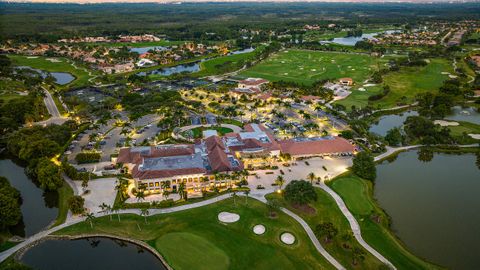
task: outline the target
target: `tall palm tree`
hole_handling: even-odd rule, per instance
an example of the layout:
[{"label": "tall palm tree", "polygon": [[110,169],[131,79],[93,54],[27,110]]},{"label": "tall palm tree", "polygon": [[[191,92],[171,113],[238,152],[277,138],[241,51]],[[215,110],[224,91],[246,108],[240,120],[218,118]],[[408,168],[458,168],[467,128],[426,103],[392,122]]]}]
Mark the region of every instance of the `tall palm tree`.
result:
[{"label": "tall palm tree", "polygon": [[137,190],[136,194],[135,195],[137,199],[138,202],[144,199],[145,199],[145,194],[143,190]]},{"label": "tall palm tree", "polygon": [[143,208],[139,211],[141,211],[140,214],[140,215],[144,217],[145,221],[145,224],[147,224],[147,218],[145,218],[149,215],[149,211],[148,208]]},{"label": "tall palm tree", "polygon": [[165,190],[162,192],[162,196],[166,199],[164,200],[167,200],[170,194],[171,193],[167,190]]},{"label": "tall palm tree", "polygon": [[180,197],[180,199],[184,199],[185,191],[185,182],[184,184],[183,182],[179,184],[178,189],[178,193]]},{"label": "tall palm tree", "polygon": [[121,220],[119,211],[121,210],[117,207],[113,207],[112,209],[113,213],[114,211],[117,215],[119,223]]},{"label": "tall palm tree", "polygon": [[285,180],[283,176],[279,175],[278,177],[277,175],[276,183],[279,187],[280,191],[281,190],[285,182]]},{"label": "tall palm tree", "polygon": [[314,173],[312,172],[310,172],[307,177],[310,181],[311,184],[313,184],[313,181],[316,180],[316,177]]},{"label": "tall palm tree", "polygon": [[251,191],[247,189],[247,190],[244,191],[245,197],[245,204],[248,205],[248,197],[250,192]]},{"label": "tall palm tree", "polygon": [[92,230],[93,228],[93,222],[95,218],[94,214],[92,213],[87,213],[83,215],[87,218],[85,220],[89,222],[91,226]]},{"label": "tall palm tree", "polygon": [[236,199],[237,195],[235,189],[232,193],[232,197],[234,202],[235,207],[236,205]]}]

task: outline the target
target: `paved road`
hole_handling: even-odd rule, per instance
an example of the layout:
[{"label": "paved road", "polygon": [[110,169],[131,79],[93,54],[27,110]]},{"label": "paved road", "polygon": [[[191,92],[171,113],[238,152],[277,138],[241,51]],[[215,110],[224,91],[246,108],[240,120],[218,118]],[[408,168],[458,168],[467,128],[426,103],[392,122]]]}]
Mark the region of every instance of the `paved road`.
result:
[{"label": "paved road", "polygon": [[61,117],[61,115],[49,91],[44,88],[44,94],[45,92],[44,102],[50,115],[57,118]]}]

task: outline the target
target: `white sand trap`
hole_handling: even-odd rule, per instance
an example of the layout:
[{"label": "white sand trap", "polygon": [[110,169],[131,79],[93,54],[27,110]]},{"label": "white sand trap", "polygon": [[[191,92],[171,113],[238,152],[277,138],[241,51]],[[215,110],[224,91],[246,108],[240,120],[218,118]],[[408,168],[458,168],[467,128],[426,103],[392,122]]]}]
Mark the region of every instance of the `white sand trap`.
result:
[{"label": "white sand trap", "polygon": [[287,53],[290,51],[287,50],[283,52]]},{"label": "white sand trap", "polygon": [[450,75],[450,73],[448,72],[441,72],[442,75]]},{"label": "white sand trap", "polygon": [[284,73],[284,75],[288,75],[288,73]]},{"label": "white sand trap", "polygon": [[459,77],[455,75],[448,75],[450,79],[451,77],[453,79]]},{"label": "white sand trap", "polygon": [[48,58],[45,60],[52,62],[53,63],[57,63],[61,62],[61,61],[55,58]]},{"label": "white sand trap", "polygon": [[286,63],[284,62],[286,61],[281,61],[282,64]]},{"label": "white sand trap", "polygon": [[283,233],[281,236],[281,241],[286,244],[288,245],[292,245],[295,241],[295,237],[290,233]]},{"label": "white sand trap", "polygon": [[468,134],[471,138],[480,140],[480,134]]},{"label": "white sand trap", "polygon": [[34,59],[38,58],[38,56],[28,56],[27,59]]},{"label": "white sand trap", "polygon": [[316,71],[316,69],[311,69],[311,71]]},{"label": "white sand trap", "polygon": [[264,225],[258,224],[260,225],[255,225],[253,228],[253,232],[258,235],[261,235],[265,233],[266,229]]},{"label": "white sand trap", "polygon": [[355,69],[350,69],[353,71],[355,71]]},{"label": "white sand trap", "polygon": [[437,124],[443,127],[448,126],[458,126],[459,124],[458,122],[450,121],[440,120],[436,120],[435,119],[434,124]]},{"label": "white sand trap", "polygon": [[364,87],[367,87],[376,86],[376,84],[365,84]]},{"label": "white sand trap", "polygon": [[237,214],[228,212],[222,212],[218,214],[218,218],[221,222],[228,223],[232,223],[237,222],[240,218],[241,217]]},{"label": "white sand trap", "polygon": [[358,88],[358,91],[362,91],[362,92],[367,90],[364,88]]}]

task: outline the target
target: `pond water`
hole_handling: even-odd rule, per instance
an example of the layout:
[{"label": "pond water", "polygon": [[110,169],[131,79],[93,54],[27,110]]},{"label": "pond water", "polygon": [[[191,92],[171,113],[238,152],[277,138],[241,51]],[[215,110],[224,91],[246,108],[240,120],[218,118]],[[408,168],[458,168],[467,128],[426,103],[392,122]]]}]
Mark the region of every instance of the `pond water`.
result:
[{"label": "pond water", "polygon": [[167,76],[184,72],[191,73],[200,71],[200,61],[199,61],[191,63],[178,65],[170,67],[162,68],[151,71],[146,72],[142,72],[136,73],[140,76],[146,76],[154,74],[156,75],[160,75]]},{"label": "pond water", "polygon": [[374,194],[380,205],[392,219],[392,226],[397,235],[413,253],[430,261],[452,269],[477,269],[480,264],[479,248],[480,238],[480,170],[475,164],[476,158],[474,154],[453,155],[443,154],[435,154],[430,162],[422,162],[417,159],[417,151],[410,151],[399,154],[396,160],[391,163],[386,161],[377,166],[377,177]]},{"label": "pond water", "polygon": [[325,43],[332,43],[349,46],[354,46],[358,41],[362,41],[364,39],[371,39],[375,37],[376,35],[381,34],[390,34],[395,32],[398,30],[386,30],[388,31],[372,33],[364,34],[360,36],[356,37],[353,36],[349,37],[345,37],[335,38],[332,40]]},{"label": "pond water", "polygon": [[[60,85],[64,85],[69,83],[73,81],[75,78],[74,76],[69,73],[65,72],[50,72],[51,75],[55,78],[55,82]],[[43,79],[47,77],[49,72],[43,70],[37,69],[31,67],[25,66],[19,66],[16,68],[25,69],[30,69],[39,72]]]},{"label": "pond water", "polygon": [[463,108],[459,106],[454,106],[452,109],[453,114],[449,116],[445,117],[445,118],[449,120],[460,121],[464,121],[473,123],[478,124],[480,125],[480,113],[475,109],[477,108],[471,107]]},{"label": "pond water", "polygon": [[385,115],[380,117],[377,123],[372,125],[369,130],[370,132],[375,133],[379,135],[384,136],[386,135],[388,131],[396,127],[402,127],[405,120],[410,116],[415,116],[419,114],[415,111],[409,111],[401,113],[389,115]]},{"label": "pond water", "polygon": [[241,54],[246,53],[253,52],[255,49],[252,47],[248,48],[243,49],[230,52],[229,55]]},{"label": "pond water", "polygon": [[131,52],[135,52],[139,54],[142,54],[148,52],[150,50],[157,50],[162,51],[167,49],[167,47],[159,46],[146,46],[148,47],[144,47],[130,48],[129,51]]},{"label": "pond water", "polygon": [[21,262],[37,270],[42,270],[87,269],[91,270],[144,269],[166,269],[159,259],[147,250],[139,246],[127,242],[105,238],[87,238],[89,239],[67,240],[48,240],[37,245],[28,250],[21,258]]},{"label": "pond water", "polygon": [[12,233],[22,236],[30,236],[40,231],[51,223],[56,217],[58,213],[58,192],[46,192],[36,186],[34,182],[30,179],[26,175],[23,167],[15,163],[10,159],[0,159],[0,175],[7,178],[13,187],[14,187],[21,193],[22,201],[21,209],[23,217],[23,222],[12,229]]}]

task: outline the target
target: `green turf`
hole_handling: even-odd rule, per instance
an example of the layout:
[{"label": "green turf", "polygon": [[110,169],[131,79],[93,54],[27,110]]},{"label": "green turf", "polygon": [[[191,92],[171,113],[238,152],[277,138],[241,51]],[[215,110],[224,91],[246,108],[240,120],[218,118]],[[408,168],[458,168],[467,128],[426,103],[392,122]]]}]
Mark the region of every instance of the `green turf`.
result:
[{"label": "green turf", "polygon": [[[85,85],[89,83],[88,81],[91,77],[87,71],[82,67],[76,68],[65,58],[61,58],[53,57],[61,62],[52,62],[47,60],[48,57],[35,56],[31,57],[19,55],[8,55],[14,64],[20,66],[26,66],[51,72],[67,72],[74,76],[75,80],[66,85],[60,87],[69,86],[73,87],[76,86],[81,86]],[[80,65],[77,63],[77,67]]]},{"label": "green turf", "polygon": [[[316,187],[316,192],[318,196],[318,200],[309,205],[315,209],[315,213],[310,213],[295,208],[288,204],[279,194],[270,194],[266,197],[270,199],[274,198],[280,201],[283,206],[294,212],[305,220],[313,230],[318,224],[325,222],[332,222],[339,232],[333,241],[329,243],[325,243],[324,239],[319,239],[325,249],[345,267],[349,268],[368,269],[377,269],[383,264],[372,255],[368,251],[364,250],[365,254],[365,260],[360,262],[355,266],[351,263],[353,262],[352,251],[352,247],[355,247],[363,249],[356,241],[353,236],[349,223],[338,207],[332,197],[322,190]],[[345,234],[349,234],[353,237],[347,241],[342,240],[342,238]],[[344,248],[343,246],[344,242],[348,244],[349,248]]]},{"label": "green turf", "polygon": [[[163,255],[167,261],[176,262],[170,266],[175,269],[221,270],[229,268],[230,262],[228,255],[223,251],[204,238],[191,233],[178,232],[176,233],[169,233],[164,235],[156,240],[155,246]],[[192,254],[203,254],[202,261],[200,264],[197,256],[192,256]],[[185,243],[189,243],[186,246]]]},{"label": "green turf", "polygon": [[244,77],[258,77],[273,81],[289,81],[309,85],[319,80],[330,79],[338,79],[344,77],[351,77],[358,85],[364,82],[378,67],[384,59],[377,58],[364,54],[313,51],[301,50],[284,50],[272,56],[260,63],[240,73]]},{"label": "green turf", "polygon": [[203,131],[206,130],[216,130],[219,135],[222,136],[227,133],[233,132],[233,130],[229,128],[223,127],[198,127],[190,130],[193,132],[193,137],[195,138],[199,138],[203,137]]},{"label": "green turf", "polygon": [[[399,269],[439,269],[439,267],[429,263],[415,256],[406,249],[398,238],[390,231],[388,223],[388,218],[384,212],[374,203],[372,196],[372,183],[353,175],[343,175],[333,180],[329,185],[333,189],[341,196],[352,213],[360,224],[363,238],[374,248],[387,258]],[[378,224],[371,216],[380,216],[380,221]]]},{"label": "green turf", "polygon": [[442,74],[442,72],[454,73],[451,63],[445,59],[430,59],[428,65],[421,67],[406,67],[397,72],[391,72],[383,76],[384,81],[383,84],[390,86],[391,90],[389,94],[383,98],[374,102],[368,102],[368,97],[374,94],[381,92],[383,86],[367,87],[367,91],[362,92],[353,90],[351,95],[345,99],[337,102],[349,108],[353,105],[360,107],[364,107],[369,104],[376,108],[390,108],[402,104],[412,104],[417,94],[428,92],[437,92],[444,80],[448,79],[448,74]]},{"label": "green turf", "polygon": [[[450,126],[447,128],[449,128],[451,133],[449,133],[463,144],[471,144],[480,142],[480,140],[475,139],[467,135],[470,134],[480,134],[480,125],[469,122],[461,121],[454,121],[459,123],[459,125],[457,126]],[[467,134],[466,136],[464,135]]]},{"label": "green turf", "polygon": [[199,76],[207,76],[219,74],[224,72],[218,67],[224,65],[229,64],[234,67],[238,67],[233,70],[228,70],[228,72],[232,72],[242,68],[242,65],[238,66],[240,61],[250,60],[254,60],[255,51],[251,52],[217,57],[200,63],[201,70],[194,75]]},{"label": "green turf", "polygon": [[65,222],[68,212],[69,208],[68,203],[68,199],[73,196],[73,191],[71,187],[66,183],[65,184],[65,181],[63,186],[57,190],[58,194],[58,208],[59,208],[57,217],[53,226],[56,226],[61,224]]},{"label": "green turf", "polygon": [[[293,219],[282,213],[275,219],[268,218],[266,205],[253,199],[248,199],[248,205],[245,204],[245,198],[238,198],[235,206],[232,198],[207,206],[173,213],[157,215],[147,218],[148,224],[144,223],[144,218],[134,214],[122,215],[120,223],[115,216],[112,222],[109,217],[98,218],[94,222],[94,226],[92,230],[89,224],[84,222],[63,229],[55,234],[77,235],[84,233],[106,233],[145,241],[157,249],[166,259],[169,265],[175,266],[179,269],[216,269],[218,263],[219,267],[231,269],[332,269],[331,265],[320,255],[311,242],[302,227]],[[241,217],[238,222],[230,224],[224,224],[218,221],[217,215],[223,211],[238,213]],[[280,235],[287,231],[293,233],[297,240],[292,246],[287,246],[280,241]],[[263,224],[266,228],[265,234],[258,236],[253,233],[252,228],[258,224]],[[172,254],[175,250],[190,251],[185,254]],[[184,261],[186,256],[190,256],[189,261]],[[172,245],[166,248],[162,245]]]}]

